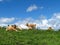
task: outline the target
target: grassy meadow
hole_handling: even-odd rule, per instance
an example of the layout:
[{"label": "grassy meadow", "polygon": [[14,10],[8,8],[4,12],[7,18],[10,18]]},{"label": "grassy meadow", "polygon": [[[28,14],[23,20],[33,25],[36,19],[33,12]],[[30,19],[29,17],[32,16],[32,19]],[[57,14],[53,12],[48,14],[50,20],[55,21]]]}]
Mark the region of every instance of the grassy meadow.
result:
[{"label": "grassy meadow", "polygon": [[1,29],[0,32],[0,45],[60,45],[60,31],[55,31],[41,30],[21,30],[20,32],[20,30],[16,32],[17,31],[5,31],[5,29]]}]

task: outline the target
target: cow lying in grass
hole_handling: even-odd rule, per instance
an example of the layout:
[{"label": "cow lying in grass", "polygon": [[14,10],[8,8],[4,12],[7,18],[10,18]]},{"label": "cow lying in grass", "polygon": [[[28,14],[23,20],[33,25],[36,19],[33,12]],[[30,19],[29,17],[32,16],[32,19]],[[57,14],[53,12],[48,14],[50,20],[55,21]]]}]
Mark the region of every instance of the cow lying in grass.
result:
[{"label": "cow lying in grass", "polygon": [[17,26],[16,29],[22,30],[22,27],[21,26]]},{"label": "cow lying in grass", "polygon": [[21,28],[16,26],[17,25],[8,25],[8,28],[7,26],[6,31],[11,30],[17,31],[17,29],[23,30]]},{"label": "cow lying in grass", "polygon": [[52,27],[48,27],[48,30],[52,30]]},{"label": "cow lying in grass", "polygon": [[6,31],[11,30],[18,31],[16,29],[16,25],[8,25],[8,28],[7,26]]},{"label": "cow lying in grass", "polygon": [[28,24],[27,22],[26,27],[27,25],[28,29],[35,29],[36,28],[36,24]]}]

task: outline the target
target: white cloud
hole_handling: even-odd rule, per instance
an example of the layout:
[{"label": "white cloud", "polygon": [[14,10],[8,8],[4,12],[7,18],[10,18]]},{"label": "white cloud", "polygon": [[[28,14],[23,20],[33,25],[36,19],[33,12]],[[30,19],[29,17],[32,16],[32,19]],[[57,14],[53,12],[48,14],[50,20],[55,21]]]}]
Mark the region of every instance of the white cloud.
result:
[{"label": "white cloud", "polygon": [[2,17],[1,19],[0,17],[0,26],[5,26],[14,21],[16,19],[12,17],[13,18],[6,18]]},{"label": "white cloud", "polygon": [[30,6],[29,6],[26,11],[26,12],[30,12],[38,9],[43,9],[45,7],[41,6],[40,7],[34,4]]},{"label": "white cloud", "polygon": [[[28,23],[35,23],[37,25],[36,28],[43,29],[47,29],[48,27],[52,27],[54,29],[60,29],[60,13],[54,13],[52,17],[48,19],[44,16],[39,16],[42,18],[34,19],[30,17],[31,18],[19,19],[20,20],[16,19],[19,21],[12,23],[17,25],[20,26],[25,29],[26,28],[27,28],[25,24]],[[0,25],[3,25],[1,26],[6,25],[11,22],[12,22],[17,18],[0,18]]]},{"label": "white cloud", "polygon": [[4,23],[0,24],[0,26],[4,27],[2,26],[7,26],[9,24],[5,24]]},{"label": "white cloud", "polygon": [[35,5],[32,5],[28,7],[26,11],[29,12],[34,11],[32,10],[37,10],[39,8]]},{"label": "white cloud", "polygon": [[55,13],[57,14],[53,14],[53,16],[51,18],[47,19],[46,19],[44,15],[44,19],[42,15],[40,19],[27,18],[23,20],[17,22],[14,24],[21,25],[21,24],[25,26],[21,26],[25,28],[26,25],[24,24],[29,23],[33,23],[37,24],[37,28],[42,29],[47,29],[48,27],[52,27],[54,29],[59,29],[60,27],[60,13]]},{"label": "white cloud", "polygon": [[16,19],[14,18],[0,18],[0,22],[1,21],[0,23],[8,23],[14,21]]}]

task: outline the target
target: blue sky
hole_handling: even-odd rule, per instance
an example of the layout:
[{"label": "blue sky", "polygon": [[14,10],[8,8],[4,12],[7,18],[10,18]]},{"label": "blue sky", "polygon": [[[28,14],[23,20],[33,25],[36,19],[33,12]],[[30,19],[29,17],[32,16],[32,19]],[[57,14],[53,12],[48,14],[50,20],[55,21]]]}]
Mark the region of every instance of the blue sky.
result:
[{"label": "blue sky", "polygon": [[[24,18],[30,17],[37,18],[41,15],[43,15],[47,17],[48,18],[50,18],[54,12],[55,13],[60,12],[60,5],[59,7],[60,3],[60,0],[12,0],[8,1],[4,0],[0,2],[0,17],[11,17]],[[32,6],[35,5],[39,8],[39,7],[43,7],[43,9],[39,9],[33,10],[30,12],[26,12],[27,8],[31,6],[32,4]]]},{"label": "blue sky", "polygon": [[[60,0],[0,0],[0,24],[3,25],[11,24],[15,24],[19,25],[23,23],[24,24],[30,21],[37,24],[38,27],[42,28],[46,28],[50,26],[54,28],[57,28],[55,27],[59,28],[60,28],[60,22],[59,24],[60,18]],[[42,19],[41,20],[41,18],[42,18]],[[58,27],[57,26],[58,24]]]}]

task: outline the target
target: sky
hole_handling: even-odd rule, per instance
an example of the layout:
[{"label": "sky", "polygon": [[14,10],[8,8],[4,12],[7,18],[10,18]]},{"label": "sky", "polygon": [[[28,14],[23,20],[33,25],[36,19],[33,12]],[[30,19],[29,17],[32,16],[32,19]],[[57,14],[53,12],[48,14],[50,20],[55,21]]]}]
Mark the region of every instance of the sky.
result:
[{"label": "sky", "polygon": [[60,0],[0,0],[0,26],[5,26],[9,24],[14,24],[19,25],[23,27],[25,27],[24,24],[29,23],[33,23],[37,24],[37,27],[40,28],[45,29],[49,27],[53,27],[55,29],[59,29],[60,27]]}]

